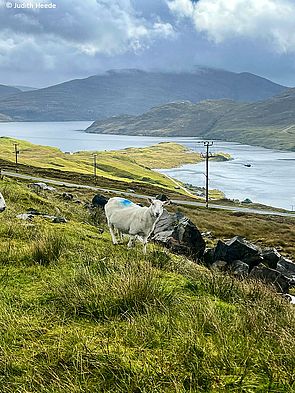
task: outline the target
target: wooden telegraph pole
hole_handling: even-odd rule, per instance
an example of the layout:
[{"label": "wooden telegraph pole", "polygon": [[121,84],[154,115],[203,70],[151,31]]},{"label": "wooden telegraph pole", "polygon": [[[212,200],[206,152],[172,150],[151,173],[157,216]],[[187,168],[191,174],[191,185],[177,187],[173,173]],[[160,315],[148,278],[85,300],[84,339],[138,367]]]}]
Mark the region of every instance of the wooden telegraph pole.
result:
[{"label": "wooden telegraph pole", "polygon": [[210,153],[209,152],[209,147],[213,145],[213,142],[206,141],[205,140],[204,145],[206,148],[206,153],[201,153],[201,155],[206,161],[206,170],[205,174],[206,182],[206,189],[205,194],[206,204],[206,208],[210,207],[209,206],[209,158],[213,157],[214,156]]},{"label": "wooden telegraph pole", "polygon": [[14,147],[15,159],[16,169],[18,172],[18,156],[20,152],[18,148],[18,143],[14,143]]},{"label": "wooden telegraph pole", "polygon": [[94,154],[93,156],[94,162],[93,160],[94,170],[94,180],[96,185],[97,181],[97,154]]}]

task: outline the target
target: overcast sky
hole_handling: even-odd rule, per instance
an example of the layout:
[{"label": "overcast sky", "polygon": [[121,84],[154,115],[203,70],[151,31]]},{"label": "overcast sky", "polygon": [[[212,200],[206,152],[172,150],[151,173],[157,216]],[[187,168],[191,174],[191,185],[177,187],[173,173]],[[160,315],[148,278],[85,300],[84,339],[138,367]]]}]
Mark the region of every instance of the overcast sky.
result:
[{"label": "overcast sky", "polygon": [[[295,0],[86,0],[52,0],[57,8],[49,9],[36,9],[36,2],[32,0],[14,2],[0,1],[0,83],[13,85],[46,86],[75,78],[81,78],[116,68],[136,68],[150,70],[189,70],[198,65],[220,68],[238,72],[248,71],[289,86],[295,86]],[[14,8],[15,4],[26,6],[28,8]],[[38,3],[48,3],[51,1],[38,0]]]}]

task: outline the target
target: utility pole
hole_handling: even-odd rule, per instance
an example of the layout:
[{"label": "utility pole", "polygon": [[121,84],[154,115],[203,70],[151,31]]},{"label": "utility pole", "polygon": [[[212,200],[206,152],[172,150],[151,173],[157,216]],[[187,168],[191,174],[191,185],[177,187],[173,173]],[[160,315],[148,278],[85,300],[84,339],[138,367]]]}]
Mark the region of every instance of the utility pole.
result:
[{"label": "utility pole", "polygon": [[15,158],[16,170],[18,170],[18,156],[20,152],[18,148],[18,143],[14,143],[14,148]]},{"label": "utility pole", "polygon": [[213,142],[206,141],[205,140],[204,145],[206,148],[206,152],[205,154],[201,153],[201,156],[206,159],[206,171],[205,175],[206,179],[206,187],[205,194],[206,204],[206,208],[210,207],[209,206],[209,158],[213,156],[211,155],[213,154],[209,153],[209,147],[213,145]]},{"label": "utility pole", "polygon": [[94,167],[94,180],[96,185],[97,181],[97,154],[95,154],[93,155],[94,161],[93,163]]}]

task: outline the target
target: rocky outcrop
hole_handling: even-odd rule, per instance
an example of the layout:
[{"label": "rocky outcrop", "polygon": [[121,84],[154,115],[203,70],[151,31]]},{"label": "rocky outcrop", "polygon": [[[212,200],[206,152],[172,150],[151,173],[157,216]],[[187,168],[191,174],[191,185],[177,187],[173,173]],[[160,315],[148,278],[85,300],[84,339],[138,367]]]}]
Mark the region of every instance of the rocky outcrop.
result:
[{"label": "rocky outcrop", "polygon": [[233,263],[235,261],[240,260],[247,264],[251,268],[254,266],[259,264],[263,259],[261,255],[261,250],[256,246],[252,244],[246,240],[238,236],[237,236],[224,243],[219,240],[214,250],[213,257],[213,261],[219,260],[223,260],[229,263]]},{"label": "rocky outcrop", "polygon": [[269,284],[273,285],[279,292],[283,292],[284,293],[288,292],[291,283],[289,279],[284,275],[276,270],[268,267],[261,263],[253,268],[250,273],[249,276],[251,278],[257,279]]},{"label": "rocky outcrop", "polygon": [[164,212],[156,224],[154,231],[151,237],[152,240],[165,246],[175,253],[185,255],[195,260],[199,259],[203,256],[205,248],[205,242],[198,228],[185,216],[179,213],[172,214],[164,210]]},{"label": "rocky outcrop", "polygon": [[225,242],[219,240],[215,248],[206,249],[203,256],[203,260],[206,266],[212,269],[218,268],[219,270],[230,273],[240,278],[244,278],[248,276],[250,278],[259,280],[272,285],[280,292],[286,293],[291,286],[295,286],[295,263],[288,259],[281,256],[277,250],[272,248],[261,249],[250,242],[238,236],[237,236]]}]

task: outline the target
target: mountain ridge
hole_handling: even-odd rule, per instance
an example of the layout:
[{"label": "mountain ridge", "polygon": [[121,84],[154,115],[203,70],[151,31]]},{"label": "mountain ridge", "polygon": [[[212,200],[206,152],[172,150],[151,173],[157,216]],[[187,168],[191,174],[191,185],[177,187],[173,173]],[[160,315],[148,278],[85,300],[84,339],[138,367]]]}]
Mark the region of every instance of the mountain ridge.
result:
[{"label": "mountain ridge", "polygon": [[261,146],[266,148],[281,149],[295,151],[295,89],[292,88],[270,99],[253,103],[239,103],[229,100],[206,100],[195,104],[188,102],[171,103],[153,108],[149,111],[139,116],[118,116],[103,120],[96,120],[85,132],[130,135],[195,137],[217,139]]},{"label": "mountain ridge", "polygon": [[261,77],[248,73],[237,73],[209,68],[200,67],[191,72],[149,72],[141,70],[110,70],[104,74],[90,76],[86,78],[76,79],[45,88],[20,93],[0,100],[0,113],[10,116],[19,121],[56,121],[104,119],[114,115],[126,114],[133,115],[138,115],[145,112],[151,108],[168,102],[186,100],[197,102],[207,99],[230,99],[242,102],[251,102],[271,97],[285,90],[287,88]]}]

